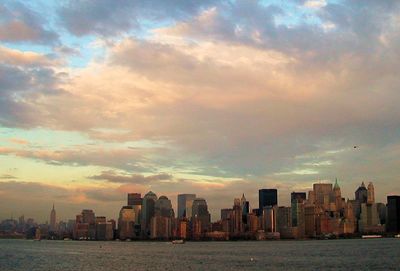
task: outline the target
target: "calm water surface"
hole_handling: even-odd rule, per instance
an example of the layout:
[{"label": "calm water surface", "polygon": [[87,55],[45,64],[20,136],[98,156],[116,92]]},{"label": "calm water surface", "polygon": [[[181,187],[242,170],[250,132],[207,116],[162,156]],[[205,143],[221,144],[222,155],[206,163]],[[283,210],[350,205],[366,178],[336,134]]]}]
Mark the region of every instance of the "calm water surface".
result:
[{"label": "calm water surface", "polygon": [[44,241],[38,242],[26,240],[0,240],[0,271],[27,270],[125,270],[400,270],[400,239],[382,239],[366,240],[353,240],[297,241],[234,242],[188,242],[182,245],[174,245],[162,242],[90,242],[68,241]]}]

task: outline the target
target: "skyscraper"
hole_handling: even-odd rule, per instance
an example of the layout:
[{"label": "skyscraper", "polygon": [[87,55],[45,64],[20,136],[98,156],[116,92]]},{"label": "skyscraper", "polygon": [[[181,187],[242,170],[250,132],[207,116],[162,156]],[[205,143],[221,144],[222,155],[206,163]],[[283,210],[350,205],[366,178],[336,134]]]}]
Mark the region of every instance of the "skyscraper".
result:
[{"label": "skyscraper", "polygon": [[119,237],[122,241],[123,240],[135,237],[134,236],[135,214],[135,212],[132,206],[123,206],[120,211],[119,215],[118,224]]},{"label": "skyscraper", "polygon": [[163,239],[169,239],[172,235],[172,220],[174,217],[174,213],[171,202],[166,196],[160,196],[155,203],[155,210],[154,215],[151,219],[150,227],[151,231],[151,238],[156,239],[162,238]]},{"label": "skyscraper", "polygon": [[364,182],[362,182],[362,183],[355,192],[355,200],[359,201],[361,205],[361,203],[367,203],[368,193],[368,192],[365,186]]},{"label": "skyscraper", "polygon": [[135,222],[138,226],[140,224],[141,216],[142,202],[141,193],[128,193],[127,198],[127,205],[132,207],[134,209],[135,213]]},{"label": "skyscraper", "polygon": [[392,195],[394,196],[387,196],[387,218],[386,231],[392,233],[400,233],[400,196],[396,196]]},{"label": "skyscraper", "polygon": [[127,205],[131,206],[136,205],[142,205],[142,202],[141,193],[128,193],[127,198]]},{"label": "skyscraper", "polygon": [[361,210],[359,222],[358,227],[359,225],[359,231],[362,233],[376,233],[380,232],[384,229],[383,228],[380,224],[380,222],[378,210],[377,205],[375,202],[374,191],[374,187],[371,181],[368,186],[367,193],[367,203],[362,203],[361,206]]},{"label": "skyscraper", "polygon": [[297,227],[304,224],[304,202],[306,199],[306,193],[304,192],[292,192],[291,195],[291,204],[292,218],[292,222],[291,222],[293,227]]},{"label": "skyscraper", "polygon": [[329,209],[330,202],[333,201],[332,184],[328,183],[316,183],[318,184],[313,184],[313,188],[315,199],[315,205],[320,206],[327,210],[328,209]]},{"label": "skyscraper", "polygon": [[54,207],[54,203],[53,202],[53,207],[50,214],[50,230],[54,231],[55,229],[56,231],[56,212]]},{"label": "skyscraper", "polygon": [[202,198],[197,198],[193,201],[192,210],[192,220],[196,219],[195,218],[199,220],[201,224],[201,232],[203,232],[207,231],[210,223],[211,218],[210,214],[208,210],[207,202]]},{"label": "skyscraper", "polygon": [[196,197],[196,195],[194,194],[179,194],[178,197],[178,218],[182,218],[185,217],[190,218],[192,215],[192,207],[193,201]]},{"label": "skyscraper", "polygon": [[371,181],[368,185],[367,192],[367,203],[370,204],[374,204],[375,202],[374,191],[374,187],[372,182]]},{"label": "skyscraper", "polygon": [[232,216],[233,232],[236,234],[239,234],[244,231],[243,219],[242,214],[243,216],[243,210],[241,204],[241,200],[239,199],[234,199],[234,203],[233,207]]},{"label": "skyscraper", "polygon": [[259,192],[259,209],[261,213],[263,209],[263,208],[267,206],[274,206],[278,204],[278,202],[277,189],[260,189]]},{"label": "skyscraper", "polygon": [[142,210],[141,229],[145,236],[149,236],[150,227],[150,223],[151,219],[154,215],[155,209],[155,203],[158,199],[156,194],[151,191],[150,191],[144,196],[143,201]]}]

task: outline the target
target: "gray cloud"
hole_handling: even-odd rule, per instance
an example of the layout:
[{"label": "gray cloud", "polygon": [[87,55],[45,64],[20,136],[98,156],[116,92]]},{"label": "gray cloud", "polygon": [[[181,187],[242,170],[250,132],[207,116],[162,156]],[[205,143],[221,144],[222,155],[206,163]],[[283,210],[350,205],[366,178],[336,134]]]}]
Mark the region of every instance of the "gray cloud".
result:
[{"label": "gray cloud", "polygon": [[18,178],[12,175],[8,174],[2,174],[4,175],[0,175],[0,179],[6,180],[13,179],[18,179]]},{"label": "gray cloud", "polygon": [[58,34],[55,32],[46,28],[45,25],[46,23],[44,19],[39,15],[22,3],[17,1],[7,1],[4,3],[0,4],[0,41],[7,42],[29,42],[43,44],[53,44],[58,43]]},{"label": "gray cloud", "polygon": [[140,174],[122,175],[118,175],[116,172],[112,171],[104,171],[99,175],[90,176],[87,178],[95,180],[104,180],[112,183],[127,184],[131,183],[136,184],[150,184],[154,182],[162,181],[167,180],[172,180],[173,176],[169,174],[163,173],[158,174],[154,175],[145,176]]},{"label": "gray cloud", "polygon": [[59,17],[64,26],[73,34],[79,36],[90,34],[97,34],[105,36],[112,36],[135,30],[139,30],[141,26],[141,19],[153,21],[160,21],[170,19],[181,19],[189,16],[196,12],[204,6],[206,6],[214,1],[204,1],[186,0],[164,1],[155,0],[147,1],[126,1],[122,0],[110,2],[106,0],[102,0],[94,2],[83,0],[77,1],[67,1],[59,10]]}]

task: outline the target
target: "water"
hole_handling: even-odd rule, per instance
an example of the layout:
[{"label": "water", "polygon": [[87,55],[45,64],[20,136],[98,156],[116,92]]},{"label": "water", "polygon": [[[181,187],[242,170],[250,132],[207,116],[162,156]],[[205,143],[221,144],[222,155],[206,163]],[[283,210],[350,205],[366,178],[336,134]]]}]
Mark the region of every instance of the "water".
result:
[{"label": "water", "polygon": [[375,239],[371,240],[353,239],[351,240],[295,241],[233,242],[188,242],[182,245],[175,245],[164,242],[108,242],[64,241],[43,241],[39,242],[26,240],[0,240],[0,271],[27,270],[89,270],[93,271],[110,270],[242,270],[384,270],[400,270],[400,239]]}]

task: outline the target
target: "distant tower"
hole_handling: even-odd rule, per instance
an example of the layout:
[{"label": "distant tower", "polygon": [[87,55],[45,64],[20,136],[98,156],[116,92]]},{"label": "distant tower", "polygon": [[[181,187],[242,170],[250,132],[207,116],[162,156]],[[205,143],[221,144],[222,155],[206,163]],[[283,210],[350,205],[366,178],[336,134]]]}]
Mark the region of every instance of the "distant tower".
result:
[{"label": "distant tower", "polygon": [[337,177],[336,179],[333,190],[335,200],[336,210],[338,211],[342,208],[341,203],[342,203],[341,192],[340,188],[338,184]]},{"label": "distant tower", "polygon": [[355,196],[356,202],[357,200],[360,204],[363,203],[367,203],[368,192],[363,181],[359,188],[355,191]]},{"label": "distant tower", "polygon": [[375,203],[374,192],[374,187],[372,183],[373,182],[370,182],[367,189],[368,192],[367,201],[368,204],[372,204]]},{"label": "distant tower", "polygon": [[54,203],[53,202],[53,207],[50,214],[50,228],[51,230],[55,230],[56,228],[56,212],[54,207]]}]

